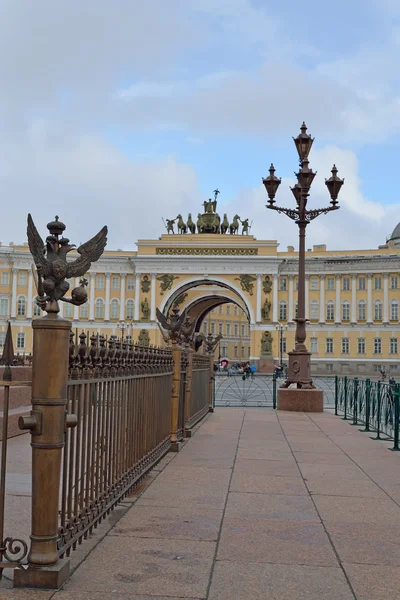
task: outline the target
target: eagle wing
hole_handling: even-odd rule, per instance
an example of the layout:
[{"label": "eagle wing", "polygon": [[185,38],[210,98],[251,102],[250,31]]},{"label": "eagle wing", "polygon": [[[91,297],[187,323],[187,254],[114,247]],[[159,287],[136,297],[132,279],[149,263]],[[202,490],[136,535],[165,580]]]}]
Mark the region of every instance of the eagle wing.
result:
[{"label": "eagle wing", "polygon": [[30,214],[28,214],[27,221],[27,235],[29,248],[34,260],[36,268],[41,267],[45,275],[50,262],[45,258],[45,245],[36,227]]},{"label": "eagle wing", "polygon": [[253,276],[249,275],[248,275],[245,276],[248,283],[256,281],[257,278]]},{"label": "eagle wing", "polygon": [[157,308],[156,307],[156,312],[157,318],[159,322],[164,329],[168,331],[171,330],[171,325],[169,324],[167,319],[165,315]]},{"label": "eagle wing", "polygon": [[78,247],[77,251],[80,255],[80,257],[74,261],[67,264],[67,278],[83,276],[87,272],[91,265],[91,263],[96,261],[99,259],[103,252],[107,242],[107,237],[108,229],[106,225],[94,237],[85,243]]}]

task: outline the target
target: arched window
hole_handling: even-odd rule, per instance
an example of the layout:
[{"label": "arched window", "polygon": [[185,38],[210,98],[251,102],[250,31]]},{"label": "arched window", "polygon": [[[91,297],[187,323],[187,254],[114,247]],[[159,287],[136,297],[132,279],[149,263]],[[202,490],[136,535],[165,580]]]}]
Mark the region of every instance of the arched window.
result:
[{"label": "arched window", "polygon": [[392,300],[390,306],[390,320],[393,320],[398,321],[399,317],[398,302],[397,300]]},{"label": "arched window", "polygon": [[382,320],[382,303],[380,300],[376,300],[374,304],[374,320]]},{"label": "arched window", "polygon": [[89,305],[87,301],[86,303],[80,306],[79,318],[82,319],[87,319],[89,315]]},{"label": "arched window", "polygon": [[134,317],[134,300],[130,299],[128,299],[126,305],[126,318],[131,319],[135,318]]},{"label": "arched window", "polygon": [[118,319],[119,313],[119,307],[118,300],[114,298],[111,302],[111,319]]},{"label": "arched window", "polygon": [[318,320],[319,318],[319,302],[315,300],[312,300],[310,304],[310,319],[313,320]]},{"label": "arched window", "polygon": [[18,297],[17,306],[17,315],[20,316],[25,316],[26,314],[26,300],[24,296],[20,296]]},{"label": "arched window", "polygon": [[38,306],[35,301],[33,304],[33,316],[35,317],[39,317],[41,314],[41,310],[39,306]]},{"label": "arched window", "polygon": [[342,320],[346,321],[350,320],[350,302],[348,301],[344,301],[342,304]]},{"label": "arched window", "polygon": [[65,303],[64,306],[64,317],[67,318],[72,318],[73,316],[73,305],[69,303]]},{"label": "arched window", "polygon": [[326,320],[329,321],[333,321],[334,319],[334,315],[335,309],[334,302],[331,300],[329,300],[326,305]]},{"label": "arched window", "polygon": [[100,319],[104,318],[104,303],[103,299],[99,298],[96,300],[95,309],[95,317],[96,319]]},{"label": "arched window", "polygon": [[282,321],[287,319],[287,305],[285,301],[280,301],[279,308],[279,320],[283,320]]},{"label": "arched window", "polygon": [[366,320],[366,303],[364,300],[360,300],[358,303],[358,320],[362,321],[365,320]]}]

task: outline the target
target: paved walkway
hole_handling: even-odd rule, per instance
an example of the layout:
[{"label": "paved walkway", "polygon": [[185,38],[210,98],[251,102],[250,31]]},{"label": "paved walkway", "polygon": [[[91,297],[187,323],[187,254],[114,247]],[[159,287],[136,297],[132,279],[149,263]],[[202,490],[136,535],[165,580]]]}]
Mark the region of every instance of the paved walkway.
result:
[{"label": "paved walkway", "polygon": [[22,600],[109,600],[167,600],[173,598],[219,600],[352,600],[388,600],[400,597],[400,454],[388,451],[389,444],[371,440],[368,435],[331,414],[308,415],[257,409],[218,409],[200,428],[178,455],[169,455],[166,465],[133,505],[80,565],[60,593],[5,591],[0,597]]}]

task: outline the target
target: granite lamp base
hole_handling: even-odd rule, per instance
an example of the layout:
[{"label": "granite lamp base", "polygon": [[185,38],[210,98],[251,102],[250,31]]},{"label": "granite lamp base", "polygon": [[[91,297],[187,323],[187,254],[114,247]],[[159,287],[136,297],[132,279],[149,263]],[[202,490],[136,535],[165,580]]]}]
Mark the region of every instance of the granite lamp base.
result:
[{"label": "granite lamp base", "polygon": [[285,411],[310,412],[323,412],[323,390],[314,389],[282,388],[278,389],[277,405],[277,409]]}]

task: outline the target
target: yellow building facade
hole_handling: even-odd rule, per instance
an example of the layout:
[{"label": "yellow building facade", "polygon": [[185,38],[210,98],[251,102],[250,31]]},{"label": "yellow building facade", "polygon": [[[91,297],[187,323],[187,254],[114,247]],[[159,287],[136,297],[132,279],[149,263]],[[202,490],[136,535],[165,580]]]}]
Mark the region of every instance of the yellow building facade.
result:
[{"label": "yellow building facade", "polygon": [[[144,329],[151,344],[163,344],[163,339],[156,320],[156,307],[166,314],[176,305],[185,310],[196,320],[196,330],[205,333],[221,333],[223,337],[216,354],[231,361],[249,360],[256,363],[260,359],[262,336],[268,331],[272,337],[272,357],[276,363],[280,361],[280,327],[284,328],[282,344],[283,361],[287,359],[287,350],[293,349],[297,303],[297,254],[292,246],[281,252],[276,240],[257,240],[251,235],[208,234],[164,234],[157,240],[138,240],[136,252],[107,251],[88,273],[88,303],[79,308],[61,302],[61,315],[73,321],[73,327],[110,336],[122,331],[135,342]],[[312,353],[312,372],[320,374],[328,373],[365,375],[377,373],[383,367],[395,375],[400,372],[398,357],[400,332],[400,223],[388,241],[377,249],[353,251],[327,250],[325,246],[315,246],[306,255],[306,316],[309,320],[307,331],[307,345]],[[32,343],[31,321],[41,313],[34,303],[35,294],[31,255],[27,245],[0,246],[0,347],[4,344],[7,322],[11,322],[15,349],[19,354],[31,352]],[[78,281],[70,281],[70,288],[77,286]]]}]

